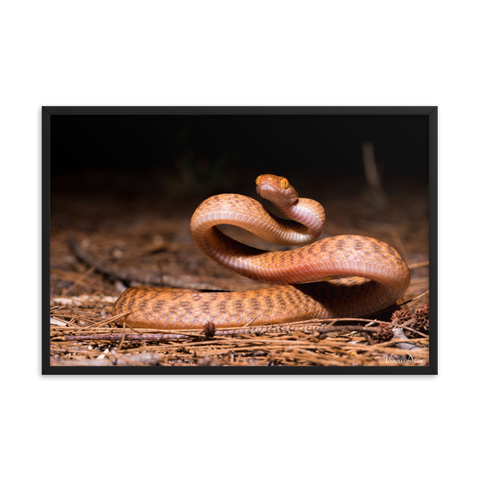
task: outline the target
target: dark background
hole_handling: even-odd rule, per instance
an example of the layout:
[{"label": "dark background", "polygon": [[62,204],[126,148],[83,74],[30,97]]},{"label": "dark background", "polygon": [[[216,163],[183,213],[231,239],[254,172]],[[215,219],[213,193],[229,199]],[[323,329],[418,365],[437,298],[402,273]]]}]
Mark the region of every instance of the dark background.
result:
[{"label": "dark background", "polygon": [[[258,287],[212,263],[201,254],[193,243],[189,228],[190,219],[197,206],[209,196],[220,193],[239,193],[257,199],[278,216],[279,211],[256,193],[255,180],[259,174],[271,173],[287,177],[301,197],[311,198],[321,203],[326,211],[326,222],[321,236],[356,234],[383,240],[397,249],[409,265],[424,264],[429,258],[428,115],[216,115],[87,115],[51,115],[51,263],[53,267],[52,294],[63,295],[71,286],[72,272],[81,272],[98,263],[136,275],[138,284],[156,284],[160,272],[177,279],[189,274],[190,281],[215,282],[214,287],[235,290]],[[239,228],[222,225],[220,230],[241,242],[262,249],[280,249]],[[116,294],[115,285],[110,277],[94,271],[84,288]],[[413,269],[410,297],[428,290],[428,266]],[[367,142],[374,146],[374,155],[370,162],[380,179],[378,184],[368,175],[362,146]],[[89,244],[86,251],[94,260],[86,261],[71,245],[71,238]]]},{"label": "dark background", "polygon": [[[377,166],[385,188],[415,188],[428,187],[428,115],[166,115],[162,116],[138,115],[133,116],[97,115],[52,115],[51,120],[51,164],[52,194],[58,191],[82,194],[106,193],[118,196],[155,196],[159,198],[195,198],[215,193],[230,192],[254,194],[254,180],[259,173],[272,173],[287,176],[297,190],[304,189],[307,194],[338,188],[340,194],[357,192],[366,185],[362,155],[362,142],[373,142]],[[323,201],[318,192],[316,200]]]}]

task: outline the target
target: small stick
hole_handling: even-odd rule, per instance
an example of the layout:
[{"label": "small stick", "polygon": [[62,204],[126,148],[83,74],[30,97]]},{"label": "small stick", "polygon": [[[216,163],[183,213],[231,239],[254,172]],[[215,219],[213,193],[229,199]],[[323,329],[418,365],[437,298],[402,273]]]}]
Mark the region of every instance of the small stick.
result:
[{"label": "small stick", "polygon": [[405,305],[414,301],[430,293],[428,289],[427,291],[401,304],[397,305],[399,307]]},{"label": "small stick", "polygon": [[[124,338],[125,341],[151,341],[171,339],[187,339],[191,336],[188,334],[167,334],[162,333],[158,334],[150,334],[140,335],[126,334],[128,335],[117,334],[83,335],[85,336],[71,335],[67,335],[62,338],[68,341],[105,340],[115,341]],[[330,333],[344,331],[367,331],[375,333],[379,332],[379,327],[367,327],[348,325],[340,326],[324,327],[313,325],[308,326],[288,327],[275,326],[265,327],[261,333],[282,332],[287,333],[292,330],[298,330],[303,331],[303,329],[309,332]],[[231,335],[232,331],[224,331],[220,330],[215,333],[216,336],[222,336]]]},{"label": "small stick", "polygon": [[88,270],[77,279],[72,285],[62,292],[62,296],[64,296],[68,294],[72,290],[89,275],[94,271],[96,267],[95,266],[91,266]]},{"label": "small stick", "polygon": [[127,312],[108,318],[107,320],[82,327],[75,331],[75,333],[81,330],[83,330],[87,328],[91,328],[98,327],[102,326],[113,321],[115,321],[130,314],[132,312]]},{"label": "small stick", "polygon": [[426,262],[421,262],[410,265],[408,265],[409,269],[413,269],[422,267],[427,266],[429,265],[429,261],[424,261]]},{"label": "small stick", "polygon": [[126,333],[126,325],[124,321],[123,323],[123,329],[124,329],[121,341],[118,347],[117,352],[120,351],[123,345],[125,339]]}]

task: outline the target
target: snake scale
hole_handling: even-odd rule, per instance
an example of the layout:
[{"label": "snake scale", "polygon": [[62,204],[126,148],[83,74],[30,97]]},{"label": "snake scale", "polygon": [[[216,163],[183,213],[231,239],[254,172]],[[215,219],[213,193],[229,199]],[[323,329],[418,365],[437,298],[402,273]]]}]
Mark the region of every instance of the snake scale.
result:
[{"label": "snake scale", "polygon": [[[392,246],[373,238],[355,235],[339,235],[318,240],[325,221],[324,209],[317,201],[300,198],[286,178],[264,173],[256,178],[257,192],[264,198],[271,201],[288,220],[276,217],[254,199],[236,194],[225,194],[213,196],[201,203],[192,216],[190,227],[192,236],[199,249],[213,261],[227,269],[253,279],[277,286],[262,289],[238,292],[206,292],[156,287],[132,287],[125,290],[114,305],[113,314],[129,313],[118,321],[134,328],[167,329],[198,329],[212,321],[217,328],[278,324],[298,320],[318,318],[362,317],[372,314],[392,305],[401,297],[409,286],[410,276],[408,267],[400,255]],[[292,250],[269,252],[247,246],[225,235],[216,226],[221,224],[239,226],[272,243],[286,246],[305,245]]]}]

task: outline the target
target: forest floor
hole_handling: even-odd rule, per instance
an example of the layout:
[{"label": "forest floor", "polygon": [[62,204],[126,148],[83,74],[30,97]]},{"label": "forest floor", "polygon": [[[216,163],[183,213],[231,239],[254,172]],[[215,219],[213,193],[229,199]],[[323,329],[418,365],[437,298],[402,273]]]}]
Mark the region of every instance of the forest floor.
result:
[{"label": "forest floor", "polygon": [[[429,364],[428,309],[423,306],[429,303],[429,249],[428,194],[425,186],[408,186],[394,185],[385,197],[379,197],[373,192],[345,188],[346,195],[334,191],[312,192],[310,198],[318,199],[325,207],[327,218],[322,238],[340,234],[353,234],[374,237],[389,243],[399,251],[411,269],[411,284],[401,302],[405,304],[368,319],[351,320],[341,319],[302,322],[269,328],[262,331],[248,330],[222,335],[204,331],[190,331],[181,338],[170,338],[179,333],[132,329],[117,325],[111,315],[113,304],[125,287],[137,285],[163,285],[169,287],[235,291],[260,288],[269,286],[224,270],[203,256],[195,246],[189,232],[190,216],[202,199],[195,196],[165,200],[141,195],[122,196],[94,193],[87,195],[62,189],[53,193],[51,206],[50,365],[56,366],[279,366],[424,366]],[[278,248],[234,227],[222,227],[223,231],[250,245],[271,250]],[[401,308],[402,313],[392,313]]]}]

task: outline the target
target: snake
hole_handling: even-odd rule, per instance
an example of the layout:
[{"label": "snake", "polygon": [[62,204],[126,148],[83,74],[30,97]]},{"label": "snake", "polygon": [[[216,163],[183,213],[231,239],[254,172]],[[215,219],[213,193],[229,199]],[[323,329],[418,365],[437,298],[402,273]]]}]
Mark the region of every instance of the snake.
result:
[{"label": "snake", "polygon": [[[191,235],[199,250],[214,262],[226,269],[273,286],[253,290],[209,292],[194,290],[142,286],[128,288],[119,296],[112,310],[113,315],[124,315],[116,322],[135,328],[166,330],[201,329],[211,322],[217,328],[234,328],[270,325],[312,319],[359,318],[372,315],[393,305],[402,297],[411,282],[409,268],[397,250],[387,243],[371,237],[356,235],[337,235],[319,239],[325,223],[325,211],[321,204],[314,200],[300,197],[286,177],[263,173],[256,178],[256,190],[261,197],[273,203],[286,219],[276,216],[255,199],[238,194],[223,194],[212,196],[201,203],[195,211],[190,222]],[[228,236],[219,229],[218,225],[233,225],[249,231],[265,241],[290,248],[274,251],[261,250],[244,244]]]}]

